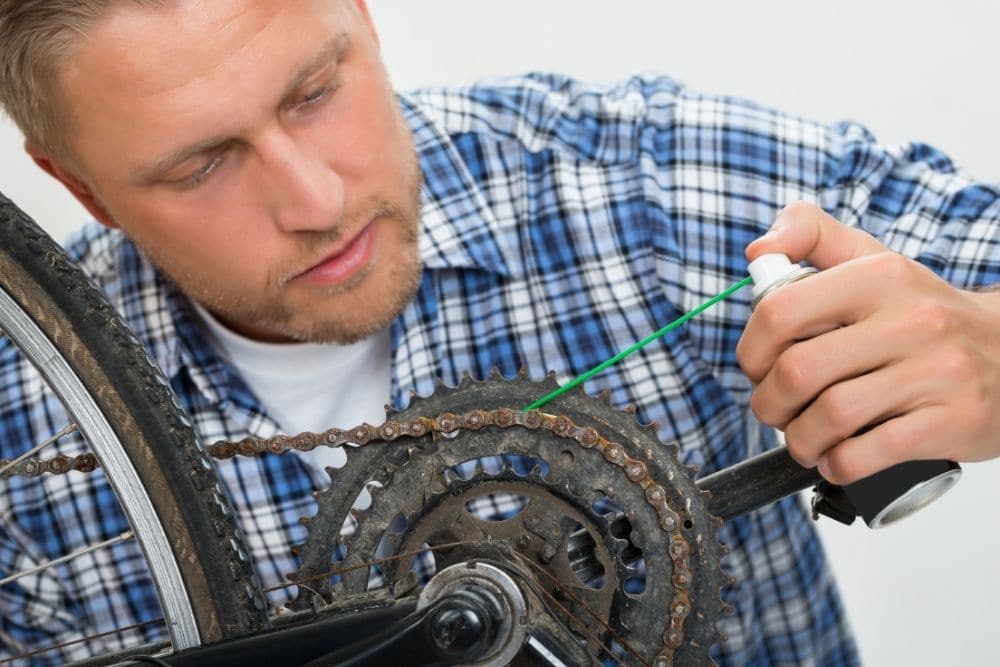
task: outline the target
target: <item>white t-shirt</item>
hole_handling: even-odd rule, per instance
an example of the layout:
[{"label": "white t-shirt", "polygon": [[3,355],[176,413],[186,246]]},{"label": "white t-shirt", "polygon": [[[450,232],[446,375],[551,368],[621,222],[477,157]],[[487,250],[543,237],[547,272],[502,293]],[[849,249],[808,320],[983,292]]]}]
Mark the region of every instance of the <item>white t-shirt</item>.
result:
[{"label": "white t-shirt", "polygon": [[[260,400],[266,411],[275,419],[286,434],[293,435],[304,431],[321,432],[333,427],[347,429],[365,422],[378,425],[385,420],[385,405],[390,401],[391,381],[391,337],[388,329],[352,345],[305,343],[266,343],[250,339],[232,331],[203,308],[195,304],[196,310],[209,329],[209,337],[219,353],[237,370]],[[327,466],[340,467],[346,458],[341,448],[318,447],[310,452],[298,452],[318,472]]]}]

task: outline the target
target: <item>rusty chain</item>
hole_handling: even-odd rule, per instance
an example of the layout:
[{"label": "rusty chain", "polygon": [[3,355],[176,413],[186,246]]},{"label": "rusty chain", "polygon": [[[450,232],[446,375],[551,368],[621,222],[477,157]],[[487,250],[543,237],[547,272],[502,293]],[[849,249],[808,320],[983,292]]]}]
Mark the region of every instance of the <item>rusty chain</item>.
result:
[{"label": "rusty chain", "polygon": [[[211,457],[223,460],[239,455],[249,457],[267,453],[282,454],[292,451],[308,452],[320,446],[336,447],[348,445],[363,446],[378,442],[390,442],[403,437],[420,438],[432,433],[451,434],[461,430],[479,430],[490,425],[499,428],[521,427],[531,430],[544,429],[561,438],[576,442],[582,448],[599,450],[606,461],[621,468],[628,480],[642,489],[647,502],[656,512],[661,530],[669,534],[669,554],[673,564],[672,582],[674,593],[667,622],[662,637],[662,649],[653,664],[660,667],[672,664],[673,654],[684,641],[684,621],[692,609],[688,592],[693,576],[689,560],[690,546],[681,531],[681,520],[667,503],[667,491],[649,476],[646,464],[627,455],[621,445],[605,438],[595,428],[578,426],[566,416],[549,414],[534,410],[524,412],[510,408],[500,408],[493,410],[474,410],[460,415],[445,412],[435,418],[419,417],[406,422],[390,420],[375,426],[366,423],[347,430],[332,428],[320,433],[307,432],[292,436],[280,435],[270,438],[249,437],[236,441],[224,440],[206,446]],[[6,470],[0,477],[35,477],[45,474],[65,474],[71,471],[90,472],[100,466],[94,454],[86,453],[74,457],[59,455],[49,459],[29,458]],[[11,461],[0,458],[0,469]]]}]

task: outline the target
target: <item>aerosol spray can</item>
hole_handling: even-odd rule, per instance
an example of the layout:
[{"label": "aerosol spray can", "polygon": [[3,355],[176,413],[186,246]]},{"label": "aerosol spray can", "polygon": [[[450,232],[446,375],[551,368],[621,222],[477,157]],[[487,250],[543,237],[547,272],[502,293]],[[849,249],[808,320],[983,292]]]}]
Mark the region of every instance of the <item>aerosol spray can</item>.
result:
[{"label": "aerosol spray can", "polygon": [[[851,484],[841,488],[870,528],[881,528],[907,516],[938,498],[961,477],[961,467],[955,462],[944,460],[924,460],[903,462]],[[805,278],[817,272],[814,267],[805,267],[794,264],[783,254],[766,254],[749,263],[749,271],[754,281],[752,308],[773,292],[784,286]]]}]

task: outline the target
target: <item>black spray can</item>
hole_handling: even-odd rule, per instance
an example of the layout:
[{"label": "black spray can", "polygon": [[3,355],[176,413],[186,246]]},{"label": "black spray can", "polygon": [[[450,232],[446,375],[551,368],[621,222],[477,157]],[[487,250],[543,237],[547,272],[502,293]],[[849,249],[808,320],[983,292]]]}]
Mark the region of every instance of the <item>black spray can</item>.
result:
[{"label": "black spray can", "polygon": [[[944,460],[924,460],[900,463],[842,488],[844,493],[870,528],[881,528],[907,516],[938,498],[961,477],[961,467],[955,462]],[[785,255],[770,254],[762,256],[750,263],[749,271],[754,280],[754,296],[752,308],[774,291],[816,273],[816,268],[793,265]]]}]

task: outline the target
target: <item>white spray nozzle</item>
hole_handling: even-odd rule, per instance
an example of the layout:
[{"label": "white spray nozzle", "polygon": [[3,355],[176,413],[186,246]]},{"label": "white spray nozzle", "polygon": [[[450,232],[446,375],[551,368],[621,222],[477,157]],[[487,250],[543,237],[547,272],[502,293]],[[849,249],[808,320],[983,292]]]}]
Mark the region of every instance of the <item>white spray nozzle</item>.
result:
[{"label": "white spray nozzle", "polygon": [[791,273],[800,270],[799,266],[790,262],[789,258],[783,254],[764,254],[748,264],[748,270],[754,282],[753,295],[757,297],[775,283]]}]

